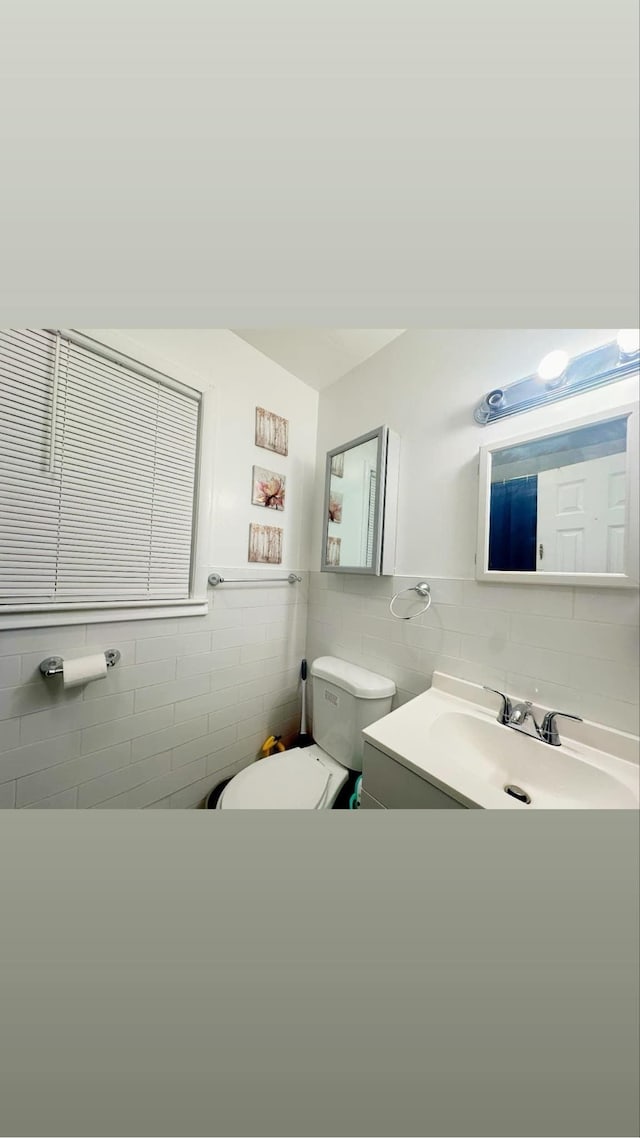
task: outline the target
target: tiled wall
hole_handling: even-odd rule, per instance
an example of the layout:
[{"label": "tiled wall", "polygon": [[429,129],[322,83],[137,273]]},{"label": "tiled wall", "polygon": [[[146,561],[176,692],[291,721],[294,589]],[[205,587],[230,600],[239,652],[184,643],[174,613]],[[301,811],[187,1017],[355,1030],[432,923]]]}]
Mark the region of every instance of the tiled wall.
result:
[{"label": "tiled wall", "polygon": [[[269,733],[292,734],[299,725],[299,664],[304,652],[307,609],[307,575],[300,584],[223,585],[211,591],[208,616],[0,632],[0,807],[84,808],[193,807],[219,782],[252,761]],[[37,667],[48,655],[83,655],[112,647],[121,650],[122,660],[104,679],[64,692],[58,679],[43,680]],[[243,576],[243,571],[224,570],[228,576]]]},{"label": "tiled wall", "polygon": [[[364,576],[311,573],[307,651],[309,659],[330,653],[393,678],[398,687],[397,706],[429,687],[435,669],[626,731],[637,734],[639,697],[638,650],[639,597],[637,590],[581,589],[547,586],[492,585],[464,579],[429,578],[434,602],[426,613],[409,621],[392,619],[388,603],[394,592],[420,581],[420,577],[370,578]],[[394,607],[400,612],[415,611],[422,602],[411,592],[409,601],[399,598]]]}]

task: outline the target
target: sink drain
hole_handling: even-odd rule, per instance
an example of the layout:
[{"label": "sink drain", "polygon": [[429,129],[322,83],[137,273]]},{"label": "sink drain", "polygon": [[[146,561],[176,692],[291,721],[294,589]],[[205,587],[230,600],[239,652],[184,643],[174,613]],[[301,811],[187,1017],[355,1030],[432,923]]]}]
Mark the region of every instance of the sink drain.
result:
[{"label": "sink drain", "polygon": [[505,792],[512,797],[526,804],[531,804],[531,798],[526,791],[525,791],[520,787],[514,784],[506,784],[504,787]]}]

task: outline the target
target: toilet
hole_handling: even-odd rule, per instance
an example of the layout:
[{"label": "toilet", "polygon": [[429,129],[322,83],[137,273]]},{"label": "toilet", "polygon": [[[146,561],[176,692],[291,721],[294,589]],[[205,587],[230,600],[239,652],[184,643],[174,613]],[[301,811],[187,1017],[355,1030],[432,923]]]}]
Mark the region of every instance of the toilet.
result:
[{"label": "toilet", "polygon": [[331,656],[315,659],[311,669],[313,704],[313,744],[304,748],[295,748],[257,761],[235,775],[224,788],[216,805],[216,809],[327,809],[332,807],[341,788],[347,780],[350,771],[361,772],[364,740],[361,733],[364,728],[389,713],[396,688],[394,682],[386,677]]}]

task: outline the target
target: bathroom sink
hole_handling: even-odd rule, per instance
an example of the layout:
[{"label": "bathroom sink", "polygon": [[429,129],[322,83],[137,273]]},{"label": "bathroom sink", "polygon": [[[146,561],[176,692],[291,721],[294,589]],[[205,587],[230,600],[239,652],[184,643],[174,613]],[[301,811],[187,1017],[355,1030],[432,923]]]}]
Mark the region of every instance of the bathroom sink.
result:
[{"label": "bathroom sink", "polygon": [[432,688],[363,731],[371,745],[386,753],[462,803],[470,807],[530,809],[566,808],[637,809],[640,803],[640,768],[637,762],[637,740],[632,736],[591,723],[571,724],[573,737],[561,734],[561,746],[553,746],[497,722],[497,699],[477,685],[435,672]]}]

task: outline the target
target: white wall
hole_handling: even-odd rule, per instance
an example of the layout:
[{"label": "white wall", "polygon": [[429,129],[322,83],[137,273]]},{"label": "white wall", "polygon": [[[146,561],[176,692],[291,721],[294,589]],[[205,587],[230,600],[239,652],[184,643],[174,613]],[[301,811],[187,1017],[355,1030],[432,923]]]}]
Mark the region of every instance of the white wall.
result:
[{"label": "white wall", "polygon": [[[91,807],[194,806],[214,785],[254,759],[269,733],[292,734],[299,721],[299,662],[305,649],[311,493],[315,460],[318,394],[227,330],[158,330],[126,331],[86,330],[87,334],[200,389],[214,385],[213,421],[205,444],[208,456],[202,505],[203,539],[200,545],[200,582],[214,569],[230,577],[280,576],[292,568],[304,574],[301,584],[224,585],[209,591],[209,616],[141,620],[135,612],[122,621],[0,631],[0,807]],[[105,679],[65,693],[57,681],[46,682],[37,671],[40,660],[53,654],[78,655],[118,647],[123,658]],[[283,526],[283,566],[248,565],[249,520]],[[251,505],[251,476],[253,464],[270,467],[287,475],[286,510],[278,513]],[[285,458],[254,446],[255,405],[280,413],[290,420],[289,456]]]},{"label": "white wall", "polygon": [[[214,388],[214,428],[210,494],[207,559],[210,570],[247,566],[249,521],[280,526],[284,529],[283,570],[309,567],[310,521],[309,499],[314,479],[317,426],[318,393],[226,329],[161,329],[120,331],[83,329],[87,334],[199,389]],[[258,404],[289,419],[289,454],[286,458],[254,445],[255,409]],[[287,477],[285,511],[278,512],[251,505],[252,465],[259,465],[283,474]],[[251,565],[250,575],[273,574],[273,566]]]},{"label": "white wall", "polygon": [[[477,459],[479,446],[638,398],[638,379],[630,379],[482,428],[473,421],[473,410],[485,392],[534,372],[542,356],[557,346],[573,354],[615,337],[617,330],[408,331],[319,396],[318,467],[323,470],[326,451],[385,423],[402,437],[396,580],[312,573],[307,650],[309,658],[329,651],[395,678],[403,700],[428,687],[436,668],[580,715],[629,731],[638,731],[638,591],[493,584],[475,581]],[[408,622],[393,621],[387,609],[391,592],[424,577],[433,584],[434,605],[424,617]],[[321,479],[317,480],[312,569],[319,569],[322,525]]]}]

